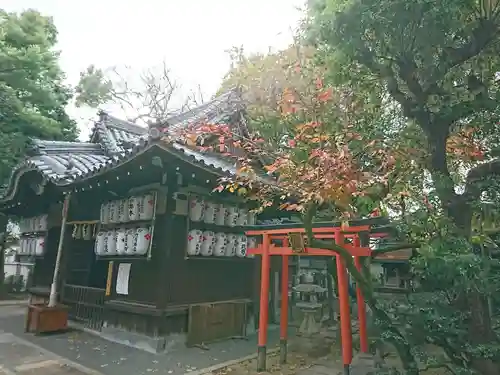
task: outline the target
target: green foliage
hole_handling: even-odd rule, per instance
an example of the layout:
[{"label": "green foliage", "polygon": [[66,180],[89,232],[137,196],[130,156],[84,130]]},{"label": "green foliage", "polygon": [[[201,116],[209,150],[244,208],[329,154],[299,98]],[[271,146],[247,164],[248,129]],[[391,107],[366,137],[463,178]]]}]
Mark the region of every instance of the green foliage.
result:
[{"label": "green foliage", "polygon": [[[386,203],[401,220],[401,230],[410,240],[421,244],[412,266],[416,285],[415,290],[405,301],[382,307],[378,301],[368,301],[383,310],[392,319],[389,325],[383,314],[375,314],[385,333],[385,338],[396,346],[409,374],[420,373],[410,365],[416,360],[435,368],[447,368],[450,373],[478,373],[491,375],[500,373],[500,343],[492,323],[497,315],[492,305],[500,281],[493,270],[498,268],[498,247],[489,232],[498,227],[498,207],[500,164],[498,158],[500,128],[499,124],[498,87],[500,24],[500,2],[486,0],[468,1],[450,0],[438,2],[425,0],[403,1],[310,0],[304,36],[305,40],[323,53],[329,67],[331,84],[350,87],[357,98],[363,98],[357,121],[365,126],[363,132],[380,135],[383,143],[401,151],[398,168],[405,171],[411,165],[407,180],[389,180]],[[438,355],[425,353],[428,346],[438,347]],[[380,105],[385,111],[373,112]],[[365,206],[371,202],[358,201]]]},{"label": "green foliage", "polygon": [[80,74],[80,81],[76,88],[77,97],[76,98],[76,105],[79,106],[86,105],[92,108],[96,108],[100,105],[112,99],[111,92],[113,88],[112,84],[105,76],[104,72],[92,65],[85,71]]},{"label": "green foliage", "polygon": [[29,137],[59,140],[75,140],[77,136],[76,123],[68,117],[64,109],[71,97],[71,89],[64,84],[64,75],[59,66],[59,53],[53,49],[57,40],[57,31],[51,19],[33,10],[28,10],[19,14],[6,12],[0,9],[0,122],[1,126],[0,139],[0,183],[4,183],[12,168],[22,156]]}]

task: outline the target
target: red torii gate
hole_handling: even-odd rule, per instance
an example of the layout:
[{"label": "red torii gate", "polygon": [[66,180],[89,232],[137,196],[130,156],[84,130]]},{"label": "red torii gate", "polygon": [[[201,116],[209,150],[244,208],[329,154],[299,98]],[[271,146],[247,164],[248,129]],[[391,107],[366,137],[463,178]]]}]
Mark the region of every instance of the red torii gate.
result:
[{"label": "red torii gate", "polygon": [[[252,237],[259,236],[263,239],[257,247],[248,249],[248,254],[261,255],[261,276],[258,345],[257,371],[261,372],[266,370],[267,335],[269,306],[270,256],[282,256],[280,340],[280,359],[282,363],[286,363],[287,352],[289,256],[336,256],[340,313],[342,354],[345,374],[349,373],[353,355],[347,271],[343,260],[335,251],[324,249],[307,247],[305,239],[305,229],[287,224],[282,225],[260,226],[255,229],[247,230],[246,235]],[[371,225],[349,225],[343,229],[341,225],[332,223],[317,223],[312,230],[315,238],[325,240],[332,239],[338,245],[342,246],[353,256],[356,267],[361,271],[361,257],[371,256],[371,251],[368,245],[361,246],[360,233],[368,234],[370,238],[385,237],[387,233],[371,233]],[[358,310],[360,341],[361,352],[368,353],[368,339],[365,303],[361,289],[357,286],[356,290]],[[347,245],[346,238],[353,242]],[[281,242],[281,246],[277,246],[275,242]]]}]

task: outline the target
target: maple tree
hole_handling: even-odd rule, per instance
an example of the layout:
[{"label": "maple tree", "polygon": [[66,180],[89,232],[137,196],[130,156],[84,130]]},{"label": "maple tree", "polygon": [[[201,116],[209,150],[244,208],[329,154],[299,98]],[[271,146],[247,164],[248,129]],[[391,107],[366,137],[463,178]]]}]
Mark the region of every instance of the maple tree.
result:
[{"label": "maple tree", "polygon": [[[365,97],[357,97],[348,88],[327,84],[329,72],[327,65],[320,62],[318,55],[309,49],[303,54],[299,45],[270,59],[280,74],[274,75],[269,87],[262,84],[265,79],[251,79],[248,84],[239,86],[243,96],[250,101],[248,110],[253,130],[246,138],[233,134],[230,126],[218,124],[196,124],[183,130],[183,134],[174,135],[177,142],[179,135],[191,146],[205,152],[217,152],[235,160],[239,166],[238,175],[222,178],[216,190],[235,192],[260,203],[260,210],[272,206],[302,213],[309,243],[313,246],[336,250],[344,258],[347,267],[362,289],[369,305],[374,313],[393,334],[395,345],[403,337],[388,315],[378,304],[367,273],[358,272],[351,256],[345,249],[330,242],[317,240],[312,234],[312,223],[318,215],[328,215],[330,220],[382,214],[381,205],[385,200],[407,196],[406,182],[413,169],[403,149],[387,142],[375,131],[366,131],[366,122],[356,115]],[[268,138],[260,133],[269,129],[260,127],[267,119],[279,122],[279,131],[269,132]],[[406,345],[400,349],[403,355],[410,356],[410,347]],[[382,109],[373,108],[373,117],[379,109],[382,114]],[[231,83],[239,82],[232,76]],[[170,136],[165,136],[165,141],[171,141]],[[396,192],[389,187],[400,187]]]},{"label": "maple tree", "polygon": [[[430,340],[444,350],[446,359],[427,367],[469,370],[486,365],[474,346],[464,349],[471,341],[466,329],[470,324],[469,315],[463,313],[469,305],[461,305],[449,295],[463,296],[467,289],[463,283],[456,283],[465,277],[480,290],[480,299],[491,294],[492,275],[487,270],[485,258],[471,254],[472,242],[466,231],[479,228],[471,219],[471,212],[482,213],[484,208],[471,205],[457,217],[445,199],[442,175],[429,167],[429,160],[436,159],[436,148],[428,147],[429,133],[414,121],[409,121],[383,85],[353,90],[352,83],[343,84],[336,69],[339,65],[319,50],[315,52],[308,47],[303,55],[298,45],[283,52],[266,56],[238,57],[239,65],[231,71],[225,82],[226,87],[238,83],[245,99],[249,101],[248,111],[253,132],[245,138],[235,136],[227,125],[207,124],[187,129],[185,137],[190,145],[208,152],[218,152],[236,160],[240,167],[238,176],[223,179],[218,189],[237,192],[260,202],[262,208],[273,205],[303,213],[304,224],[312,246],[335,249],[344,259],[349,271],[363,291],[368,304],[402,359],[407,374],[421,373],[413,347],[425,345]],[[411,241],[423,244],[413,270],[420,283],[419,291],[430,292],[431,298],[411,297],[406,304],[388,307],[378,301],[368,278],[356,269],[349,254],[334,244],[314,239],[311,232],[312,223],[318,215],[335,219],[385,214],[386,207],[404,221],[401,227]],[[491,154],[495,144],[484,136],[489,133],[472,121],[456,127],[447,136],[439,151],[446,154],[449,175],[458,185],[471,181],[471,172],[480,169],[485,161],[496,163]],[[493,356],[497,355],[491,344],[482,344]],[[205,142],[208,133],[218,142]],[[405,322],[404,329],[398,328],[396,322]],[[407,311],[420,311],[420,317]],[[418,332],[426,332],[423,338]]]},{"label": "maple tree", "polygon": [[[363,124],[357,122],[356,111],[359,106],[358,99],[347,89],[325,83],[329,73],[327,65],[318,63],[318,55],[312,49],[294,46],[289,49],[274,55],[251,57],[238,56],[239,63],[256,72],[257,78],[250,75],[239,66],[229,73],[223,87],[238,85],[248,106],[247,111],[251,120],[252,133],[248,138],[235,137],[230,127],[211,124],[187,128],[184,137],[194,146],[199,138],[207,134],[216,135],[222,143],[218,145],[205,144],[198,147],[202,150],[223,152],[229,157],[235,157],[240,165],[240,174],[235,178],[226,179],[220,188],[234,189],[243,186],[250,199],[256,199],[269,205],[277,199],[282,209],[304,212],[309,204],[328,205],[335,209],[338,219],[368,214],[360,211],[356,202],[359,198],[369,195],[379,200],[384,198],[383,194],[375,197],[377,190],[384,191],[389,179],[394,178],[397,154],[393,149],[375,136],[360,131]],[[245,189],[255,185],[263,171],[274,179],[272,183],[260,183],[258,189]],[[263,77],[258,77],[263,68],[268,73]],[[228,148],[226,144],[229,139],[232,147]],[[270,129],[269,123],[277,125]],[[241,150],[235,153],[234,148]]]}]

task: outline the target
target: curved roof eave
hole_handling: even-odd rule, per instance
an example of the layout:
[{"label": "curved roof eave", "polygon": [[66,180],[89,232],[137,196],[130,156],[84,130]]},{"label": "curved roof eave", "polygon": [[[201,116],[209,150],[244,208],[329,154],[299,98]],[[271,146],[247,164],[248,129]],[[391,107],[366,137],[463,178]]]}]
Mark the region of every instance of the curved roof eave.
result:
[{"label": "curved roof eave", "polygon": [[44,181],[53,183],[55,185],[62,186],[70,184],[71,182],[70,180],[64,179],[57,180],[53,179],[47,179],[45,175],[37,167],[24,165],[17,168],[12,172],[9,182],[4,191],[0,192],[0,206],[4,206],[15,198],[21,178],[26,174],[30,172],[36,172]]},{"label": "curved roof eave", "polygon": [[129,163],[139,156],[154,148],[158,148],[172,155],[173,156],[193,165],[195,167],[200,168],[218,176],[236,173],[236,168],[228,162],[223,162],[218,159],[204,156],[196,152],[175,143],[170,144],[159,141],[136,146],[135,149],[130,150],[120,157],[116,157],[112,160],[101,167],[98,171],[88,173],[87,175],[83,175],[76,178],[67,185],[69,186],[81,183],[93,178],[104,175]]},{"label": "curved roof eave", "polygon": [[[14,168],[4,188],[0,193],[0,205],[4,205],[15,197],[17,191],[19,186],[19,182],[23,175],[30,172],[37,172],[43,180],[51,183],[57,186],[66,186],[71,184],[76,176],[81,173],[76,167],[75,170],[70,169],[65,173],[56,173],[52,170],[47,168],[40,160],[44,158],[50,158],[51,156],[43,154],[28,158]],[[75,163],[82,163],[77,159],[82,155],[75,155]],[[93,172],[95,169],[84,165],[88,171]],[[61,158],[61,155],[55,155],[56,158]],[[58,166],[62,168],[65,166]],[[101,162],[101,159],[97,160]]]},{"label": "curved roof eave", "polygon": [[6,185],[4,190],[0,194],[0,205],[10,201],[15,195],[18,189],[19,182],[22,176],[28,172],[37,171],[37,169],[33,167],[25,166],[27,165],[22,165],[12,171],[11,175]]}]

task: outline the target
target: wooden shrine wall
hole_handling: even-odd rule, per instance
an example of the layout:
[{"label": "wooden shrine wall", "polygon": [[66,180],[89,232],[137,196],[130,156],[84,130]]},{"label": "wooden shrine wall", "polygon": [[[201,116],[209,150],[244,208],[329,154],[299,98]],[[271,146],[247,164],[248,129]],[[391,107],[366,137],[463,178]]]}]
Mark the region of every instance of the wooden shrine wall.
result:
[{"label": "wooden shrine wall", "polygon": [[37,257],[35,260],[35,265],[33,273],[33,287],[41,287],[50,288],[52,283],[55,263],[57,255],[57,249],[59,241],[61,226],[57,227],[53,227],[48,231],[46,247],[46,252],[43,257]]},{"label": "wooden shrine wall", "polygon": [[[148,261],[142,259],[120,260],[113,261],[113,273],[110,299],[115,299],[121,301],[125,301],[134,303],[145,304],[156,306],[157,296],[158,292],[157,285],[159,264],[155,262],[154,247],[153,252],[152,259]],[[130,268],[128,288],[128,295],[121,295],[116,293],[116,286],[118,270],[121,263],[127,264],[127,263],[131,264]],[[105,262],[109,264],[108,260],[101,260],[98,262]]]},{"label": "wooden shrine wall", "polygon": [[254,287],[254,270],[257,263],[250,259],[231,258],[185,259],[187,243],[187,224],[186,217],[180,216],[174,216],[173,223],[173,231],[175,235],[169,240],[173,242],[167,270],[168,274],[168,305],[192,304],[203,302],[210,302],[252,298]]},{"label": "wooden shrine wall", "polygon": [[[113,261],[112,277],[110,287],[110,295],[106,297],[105,308],[105,319],[108,326],[114,327],[151,336],[157,336],[165,333],[165,318],[162,309],[158,308],[158,301],[168,288],[159,284],[163,270],[162,239],[164,235],[165,215],[159,215],[156,219],[150,260],[144,259],[121,259],[97,260],[107,265]],[[117,294],[116,289],[118,271],[121,263],[130,265],[128,291],[126,295]],[[182,331],[183,322],[178,330]],[[176,331],[174,329],[170,329],[166,332]]]}]

